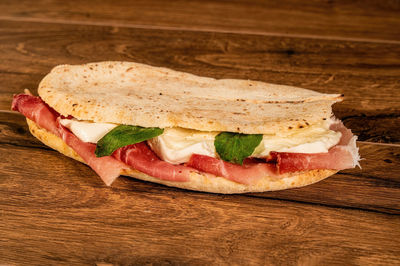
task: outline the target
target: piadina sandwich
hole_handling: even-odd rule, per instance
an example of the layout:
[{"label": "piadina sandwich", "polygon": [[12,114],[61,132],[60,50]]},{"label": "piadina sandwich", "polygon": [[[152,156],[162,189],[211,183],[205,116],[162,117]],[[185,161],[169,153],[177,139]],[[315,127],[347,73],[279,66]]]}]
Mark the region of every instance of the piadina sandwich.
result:
[{"label": "piadina sandwich", "polygon": [[12,108],[26,116],[30,132],[46,145],[65,155],[88,165],[99,175],[106,185],[111,185],[118,176],[123,175],[170,186],[193,190],[220,193],[236,193],[270,191],[304,186],[319,181],[343,169],[359,166],[359,156],[355,136],[337,119],[332,116],[332,104],[343,100],[343,94],[325,94],[299,88],[248,80],[207,78],[163,68],[128,62],[100,62],[81,65],[61,65],[54,68],[40,83],[38,89],[39,98],[27,92],[13,96]]}]

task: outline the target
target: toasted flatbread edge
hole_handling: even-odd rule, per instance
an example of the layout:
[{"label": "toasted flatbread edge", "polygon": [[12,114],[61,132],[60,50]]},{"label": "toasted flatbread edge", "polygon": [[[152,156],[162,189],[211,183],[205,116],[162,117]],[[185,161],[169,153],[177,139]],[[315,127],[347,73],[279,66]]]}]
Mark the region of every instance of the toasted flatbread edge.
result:
[{"label": "toasted flatbread edge", "polygon": [[[191,190],[207,192],[228,194],[252,192],[274,191],[305,186],[317,182],[330,176],[338,172],[337,170],[314,170],[299,172],[291,176],[279,179],[268,176],[260,179],[256,184],[248,185],[237,183],[226,179],[222,177],[212,177],[194,172],[187,182],[177,182],[167,181],[152,177],[139,171],[132,169],[122,171],[121,175],[128,176],[142,180],[148,181],[161,184],[168,186]],[[27,121],[31,134],[37,138],[43,143],[48,146],[67,156],[83,163],[85,163],[81,157],[60,138],[44,129],[39,127],[36,123],[31,120],[27,119]]]},{"label": "toasted flatbread edge", "polygon": [[[166,68],[147,65],[131,62],[106,61],[77,65],[60,65],[53,68],[50,73],[43,78],[38,87],[38,92],[40,96],[46,103],[63,116],[72,116],[80,120],[162,128],[179,127],[204,131],[225,131],[250,134],[274,134],[278,132],[292,133],[291,129],[306,128],[311,125],[318,124],[332,116],[332,104],[343,100],[343,95],[320,93],[316,91],[284,85],[273,84],[260,81],[237,79],[217,79],[199,76]],[[265,93],[274,91],[276,95],[261,99],[247,97],[253,90]],[[171,85],[163,79],[171,80],[175,89],[170,89]],[[151,80],[162,87],[151,86]]]}]

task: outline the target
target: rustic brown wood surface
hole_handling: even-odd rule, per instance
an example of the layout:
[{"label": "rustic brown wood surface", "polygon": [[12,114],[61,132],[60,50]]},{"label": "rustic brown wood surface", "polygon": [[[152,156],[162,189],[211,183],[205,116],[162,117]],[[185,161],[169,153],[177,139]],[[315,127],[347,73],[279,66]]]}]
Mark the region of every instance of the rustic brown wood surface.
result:
[{"label": "rustic brown wood surface", "polygon": [[[152,264],[300,264],[391,265],[400,263],[400,18],[398,1],[308,1],[300,6],[298,1],[104,1],[0,1],[0,264]],[[42,77],[56,64],[90,62],[104,60],[127,60],[168,67],[197,74],[219,78],[243,78],[298,86],[320,91],[345,93],[346,101],[334,106],[335,113],[358,135],[363,168],[343,171],[314,185],[284,191],[238,195],[219,195],[186,191],[121,177],[111,187],[106,187],[91,169],[48,148],[30,135],[23,116],[9,110],[12,95],[28,87],[34,91]]]},{"label": "rustic brown wood surface", "polygon": [[12,0],[0,1],[0,20],[59,22],[65,24],[75,24],[112,25],[120,27],[146,28],[155,29],[174,29],[219,32],[230,32],[245,34],[300,36],[304,38],[345,39],[365,40],[375,42],[390,42],[399,43],[400,39],[399,19],[400,5],[398,1],[386,0],[380,0],[348,1],[344,0],[328,1],[313,1],[301,2],[294,0],[277,1],[247,0],[219,1],[205,0],[179,1],[147,0],[133,1],[125,0],[87,1],[71,0],[66,3],[60,0],[56,1],[40,0],[33,5],[30,0],[19,0],[17,4]]},{"label": "rustic brown wood surface", "polygon": [[[362,42],[315,40],[296,38],[246,35],[215,33],[138,29],[72,25],[0,21],[0,28],[3,38],[0,47],[4,64],[0,65],[0,109],[9,109],[11,94],[20,92],[25,88],[35,89],[41,79],[55,65],[68,63],[73,64],[105,60],[131,60],[158,66],[164,66],[201,75],[223,78],[239,78],[260,80],[280,84],[293,85],[329,93],[344,93],[346,98],[344,102],[335,105],[335,113],[363,140],[383,142],[400,143],[400,131],[391,130],[399,121],[400,111],[400,94],[394,92],[400,91],[399,68],[400,45]],[[379,90],[379,97],[375,96]]]}]

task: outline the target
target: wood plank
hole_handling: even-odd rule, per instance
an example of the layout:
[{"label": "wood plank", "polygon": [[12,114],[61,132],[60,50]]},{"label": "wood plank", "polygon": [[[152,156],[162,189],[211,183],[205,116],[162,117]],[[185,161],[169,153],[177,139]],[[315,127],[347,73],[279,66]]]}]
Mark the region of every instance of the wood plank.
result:
[{"label": "wood plank", "polygon": [[66,1],[36,1],[33,6],[29,0],[17,1],[0,1],[0,18],[7,19],[21,19],[37,21],[57,21],[65,23],[108,25],[131,27],[161,28],[206,31],[231,32],[274,35],[299,36],[310,38],[365,39],[370,41],[391,40],[400,41],[400,19],[399,15],[400,7],[397,1],[380,1],[373,0],[363,1],[309,1],[300,3],[296,0],[274,1],[243,0],[231,1],[213,1],[209,0],[182,1],[142,0],[133,2],[128,0],[110,1]]},{"label": "wood plank", "polygon": [[35,88],[42,77],[55,65],[67,63],[75,64],[103,60],[127,60],[167,67],[200,75],[222,78],[235,78],[252,79],[275,83],[292,85],[329,93],[345,93],[345,102],[334,105],[335,114],[360,136],[360,140],[381,142],[400,143],[400,132],[397,125],[400,120],[400,96],[398,92],[400,88],[400,45],[287,38],[262,36],[206,33],[101,27],[51,24],[4,22],[0,23],[2,38],[0,48],[3,52],[0,56],[2,63],[0,67],[0,110],[9,110],[12,94],[20,92],[26,87]]},{"label": "wood plank", "polygon": [[[392,214],[400,214],[400,146],[376,145],[359,143],[361,155],[364,160],[360,163],[364,169],[353,169],[344,171],[316,184],[302,188],[273,192],[251,194],[251,196],[272,199],[277,199],[323,205],[335,207],[359,209]],[[31,136],[23,116],[17,114],[0,112],[0,145],[7,147],[11,145],[25,149],[25,155],[20,151],[19,160],[39,165],[48,161],[44,158],[32,158],[29,149],[49,149],[38,140]],[[43,171],[47,172],[58,182],[62,181],[69,172],[73,171],[78,176],[71,176],[71,182],[81,183],[81,177],[90,177],[85,182],[94,186],[100,186],[102,182],[93,171],[77,162],[73,163],[68,159],[51,150],[42,152],[62,158],[68,161],[65,165],[54,168],[53,163],[49,163]],[[133,186],[140,187],[142,191],[152,191],[167,190],[171,189],[163,186],[133,180],[129,178],[122,178],[113,184],[113,189],[129,189]],[[84,170],[82,175],[77,174]],[[31,172],[26,175],[35,174]],[[180,191],[178,188],[173,191]]]},{"label": "wood plank", "polygon": [[255,198],[237,195],[218,195],[171,189],[148,189],[149,185],[142,182],[133,182],[122,179],[117,187],[105,187],[99,179],[95,179],[88,167],[60,156],[56,153],[40,149],[0,145],[1,160],[0,165],[0,206],[2,218],[0,225],[1,244],[0,249],[1,263],[34,264],[59,264],[82,263],[145,264],[149,263],[162,264],[230,264],[234,263],[255,265],[276,263],[303,264],[377,264],[395,264],[400,262],[400,220],[398,215],[340,209],[284,201]]}]

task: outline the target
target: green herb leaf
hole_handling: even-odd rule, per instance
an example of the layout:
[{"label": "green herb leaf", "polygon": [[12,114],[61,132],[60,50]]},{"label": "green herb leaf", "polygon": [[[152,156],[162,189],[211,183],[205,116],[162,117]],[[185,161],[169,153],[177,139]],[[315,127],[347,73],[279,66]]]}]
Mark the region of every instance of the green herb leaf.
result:
[{"label": "green herb leaf", "polygon": [[226,132],[222,132],[215,137],[214,145],[218,154],[222,160],[230,162],[239,164],[243,165],[243,160],[248,157],[253,153],[255,149],[260,143],[263,137],[263,134],[245,134]]},{"label": "green herb leaf", "polygon": [[162,134],[164,130],[159,128],[146,128],[138,126],[123,125],[119,125],[112,130],[99,140],[96,147],[95,154],[98,157],[108,156],[112,154],[117,149],[125,146],[137,143],[153,138]]}]

